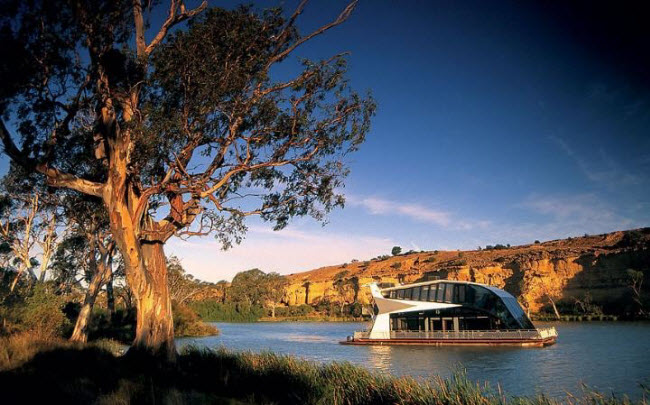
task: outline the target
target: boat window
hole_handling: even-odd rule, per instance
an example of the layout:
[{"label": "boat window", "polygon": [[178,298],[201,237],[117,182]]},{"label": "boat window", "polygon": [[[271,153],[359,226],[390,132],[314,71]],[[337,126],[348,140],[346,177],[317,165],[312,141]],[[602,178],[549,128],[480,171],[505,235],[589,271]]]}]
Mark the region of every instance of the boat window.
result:
[{"label": "boat window", "polygon": [[419,300],[421,301],[425,301],[428,299],[428,295],[430,286],[427,285],[422,287],[420,296]]},{"label": "boat window", "polygon": [[393,298],[393,300],[396,296],[396,292],[395,290],[391,290],[390,293],[390,298]]},{"label": "boat window", "polygon": [[455,289],[454,302],[462,304],[465,303],[465,299],[466,293],[465,295],[466,290],[466,286],[462,284],[457,284],[456,286],[455,284]]},{"label": "boat window", "polygon": [[465,303],[468,304],[472,304],[474,303],[476,294],[475,287],[471,285],[467,285],[466,288],[466,299]]},{"label": "boat window", "polygon": [[436,298],[436,302],[444,302],[444,300],[445,284],[438,284],[438,288]]},{"label": "boat window", "polygon": [[412,300],[419,300],[420,298],[421,287],[414,287],[412,293]]},{"label": "boat window", "polygon": [[444,302],[451,303],[453,300],[453,294],[454,288],[453,290],[453,285],[447,285],[445,292],[445,297]]},{"label": "boat window", "polygon": [[399,289],[401,290],[397,290],[397,298],[400,299],[404,299],[404,289]]},{"label": "boat window", "polygon": [[428,301],[433,302],[437,301],[436,300],[436,295],[438,287],[437,283],[432,285],[430,285],[430,289],[428,297]]},{"label": "boat window", "polygon": [[404,299],[409,300],[411,300],[412,293],[412,289],[410,288],[404,290]]},{"label": "boat window", "polygon": [[488,311],[492,309],[492,306],[490,302],[491,294],[489,291],[484,288],[480,287],[473,286],[474,292],[475,293],[474,306],[481,309],[488,310]]}]

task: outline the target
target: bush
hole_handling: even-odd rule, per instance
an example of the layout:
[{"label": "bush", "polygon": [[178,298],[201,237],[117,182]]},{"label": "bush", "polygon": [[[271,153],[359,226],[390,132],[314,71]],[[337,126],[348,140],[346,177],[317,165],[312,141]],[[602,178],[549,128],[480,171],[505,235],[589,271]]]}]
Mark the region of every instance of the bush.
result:
[{"label": "bush", "polygon": [[402,267],[402,263],[400,262],[395,262],[397,263],[393,263],[390,267],[394,269],[400,269]]},{"label": "bush", "polygon": [[275,312],[276,316],[283,317],[289,317],[306,316],[312,313],[314,309],[311,305],[303,304],[298,306],[276,307]]},{"label": "bush", "polygon": [[39,336],[50,337],[61,336],[71,328],[71,323],[65,315],[62,310],[66,303],[63,297],[50,292],[47,285],[40,283],[34,287],[31,295],[26,298],[23,308],[20,311],[20,322],[24,328],[33,332]]},{"label": "bush", "polygon": [[510,248],[510,245],[497,244],[495,245],[486,245],[485,249],[488,250],[501,250]]},{"label": "bush", "polygon": [[127,344],[131,343],[135,334],[136,318],[137,316],[135,308],[126,308],[118,307],[109,318],[109,312],[105,309],[95,305],[89,324],[89,340],[106,339],[112,339]]},{"label": "bush", "polygon": [[359,303],[356,302],[345,306],[345,312],[349,315],[353,317],[358,318],[362,316],[363,306]]},{"label": "bush", "polygon": [[204,301],[197,301],[188,303],[188,306],[197,313],[201,320],[215,322],[215,321],[228,322],[255,322],[265,315],[265,309],[259,306],[252,306],[245,303],[221,303],[214,300],[206,300]]},{"label": "bush", "polygon": [[174,330],[175,336],[181,337],[188,336],[206,336],[219,334],[218,329],[201,321],[198,315],[190,308],[186,305],[178,303],[174,301],[172,303],[172,307],[174,322]]}]

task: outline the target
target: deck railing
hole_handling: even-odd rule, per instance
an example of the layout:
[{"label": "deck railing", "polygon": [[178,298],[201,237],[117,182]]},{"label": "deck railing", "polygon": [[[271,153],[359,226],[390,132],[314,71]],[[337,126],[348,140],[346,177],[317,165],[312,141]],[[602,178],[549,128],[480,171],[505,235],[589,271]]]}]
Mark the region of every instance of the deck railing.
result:
[{"label": "deck railing", "polygon": [[[456,339],[469,340],[479,339],[482,340],[525,339],[545,339],[551,337],[557,336],[557,330],[553,327],[548,328],[513,330],[475,330],[453,331],[390,331],[390,339],[438,339],[443,340],[447,339],[452,340]],[[370,334],[369,332],[354,332],[354,339],[368,339]]]}]

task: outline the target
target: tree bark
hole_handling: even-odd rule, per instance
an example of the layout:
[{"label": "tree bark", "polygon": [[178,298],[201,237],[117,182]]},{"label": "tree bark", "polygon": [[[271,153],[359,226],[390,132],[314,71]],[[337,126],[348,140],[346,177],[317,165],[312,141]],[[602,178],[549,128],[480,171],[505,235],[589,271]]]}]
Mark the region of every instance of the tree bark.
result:
[{"label": "tree bark", "polygon": [[154,243],[142,243],[141,248],[144,267],[143,272],[136,275],[137,281],[131,285],[132,291],[136,300],[137,317],[136,334],[131,350],[140,351],[145,351],[151,354],[164,357],[172,362],[175,358],[176,354],[174,338],[173,320],[171,302],[167,281],[167,266],[162,243],[156,242]]},{"label": "tree bark", "polygon": [[77,318],[74,330],[70,339],[70,341],[83,343],[87,342],[88,336],[88,325],[94,304],[103,282],[104,270],[103,268],[95,263],[93,267],[95,267],[92,278],[87,290],[81,310]]},{"label": "tree bark", "polygon": [[109,322],[112,321],[112,318],[115,311],[115,299],[113,287],[113,281],[114,277],[112,269],[112,263],[109,263],[107,270],[109,274],[106,283],[106,288],[107,306],[108,318]]},{"label": "tree bark", "polygon": [[162,241],[146,241],[139,238],[136,233],[136,228],[133,223],[132,207],[125,201],[124,192],[119,192],[111,187],[106,187],[104,200],[108,208],[112,236],[123,259],[127,282],[134,299],[137,317],[135,337],[129,352],[130,356],[142,353],[155,356],[170,362],[174,362],[176,357],[171,302],[167,282],[167,268]]}]

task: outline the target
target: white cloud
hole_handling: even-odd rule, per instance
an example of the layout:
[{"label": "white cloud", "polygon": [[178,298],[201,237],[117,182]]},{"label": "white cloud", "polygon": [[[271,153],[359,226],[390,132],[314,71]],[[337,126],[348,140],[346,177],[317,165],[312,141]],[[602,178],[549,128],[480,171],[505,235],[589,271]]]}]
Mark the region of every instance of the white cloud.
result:
[{"label": "white cloud", "polygon": [[500,226],[497,233],[507,230],[509,234],[516,239],[526,238],[543,239],[553,239],[571,236],[578,236],[584,233],[597,234],[626,229],[637,226],[641,226],[642,221],[632,219],[621,214],[594,194],[559,195],[544,195],[532,194],[517,206],[547,217],[545,221],[538,220],[527,223],[520,223]]},{"label": "white cloud", "polygon": [[253,268],[259,268],[265,272],[274,271],[285,274],[309,270],[324,266],[344,263],[356,258],[361,260],[387,253],[396,243],[390,239],[364,235],[342,234],[331,233],[325,228],[306,231],[300,229],[290,228],[276,232],[261,226],[251,226],[248,231],[246,239],[240,244],[225,252],[217,242],[211,239],[192,239],[185,241],[174,239],[169,242],[166,248],[167,255],[174,254],[180,258],[185,268],[197,278],[208,281],[217,281],[223,279],[231,279],[237,272]]},{"label": "white cloud", "polygon": [[418,222],[438,225],[447,230],[461,230],[465,231],[473,229],[486,229],[493,223],[487,220],[477,220],[461,219],[449,212],[440,210],[433,209],[422,204],[418,203],[396,201],[374,197],[361,197],[346,195],[346,201],[349,205],[364,208],[372,215],[392,216],[401,216],[406,217]]},{"label": "white cloud", "polygon": [[447,226],[451,223],[450,213],[443,211],[435,210],[420,204],[399,202],[373,197],[359,198],[347,195],[346,200],[351,206],[360,206],[366,208],[372,215],[393,215],[395,214],[405,216],[415,220],[425,222],[437,224],[443,226]]}]

